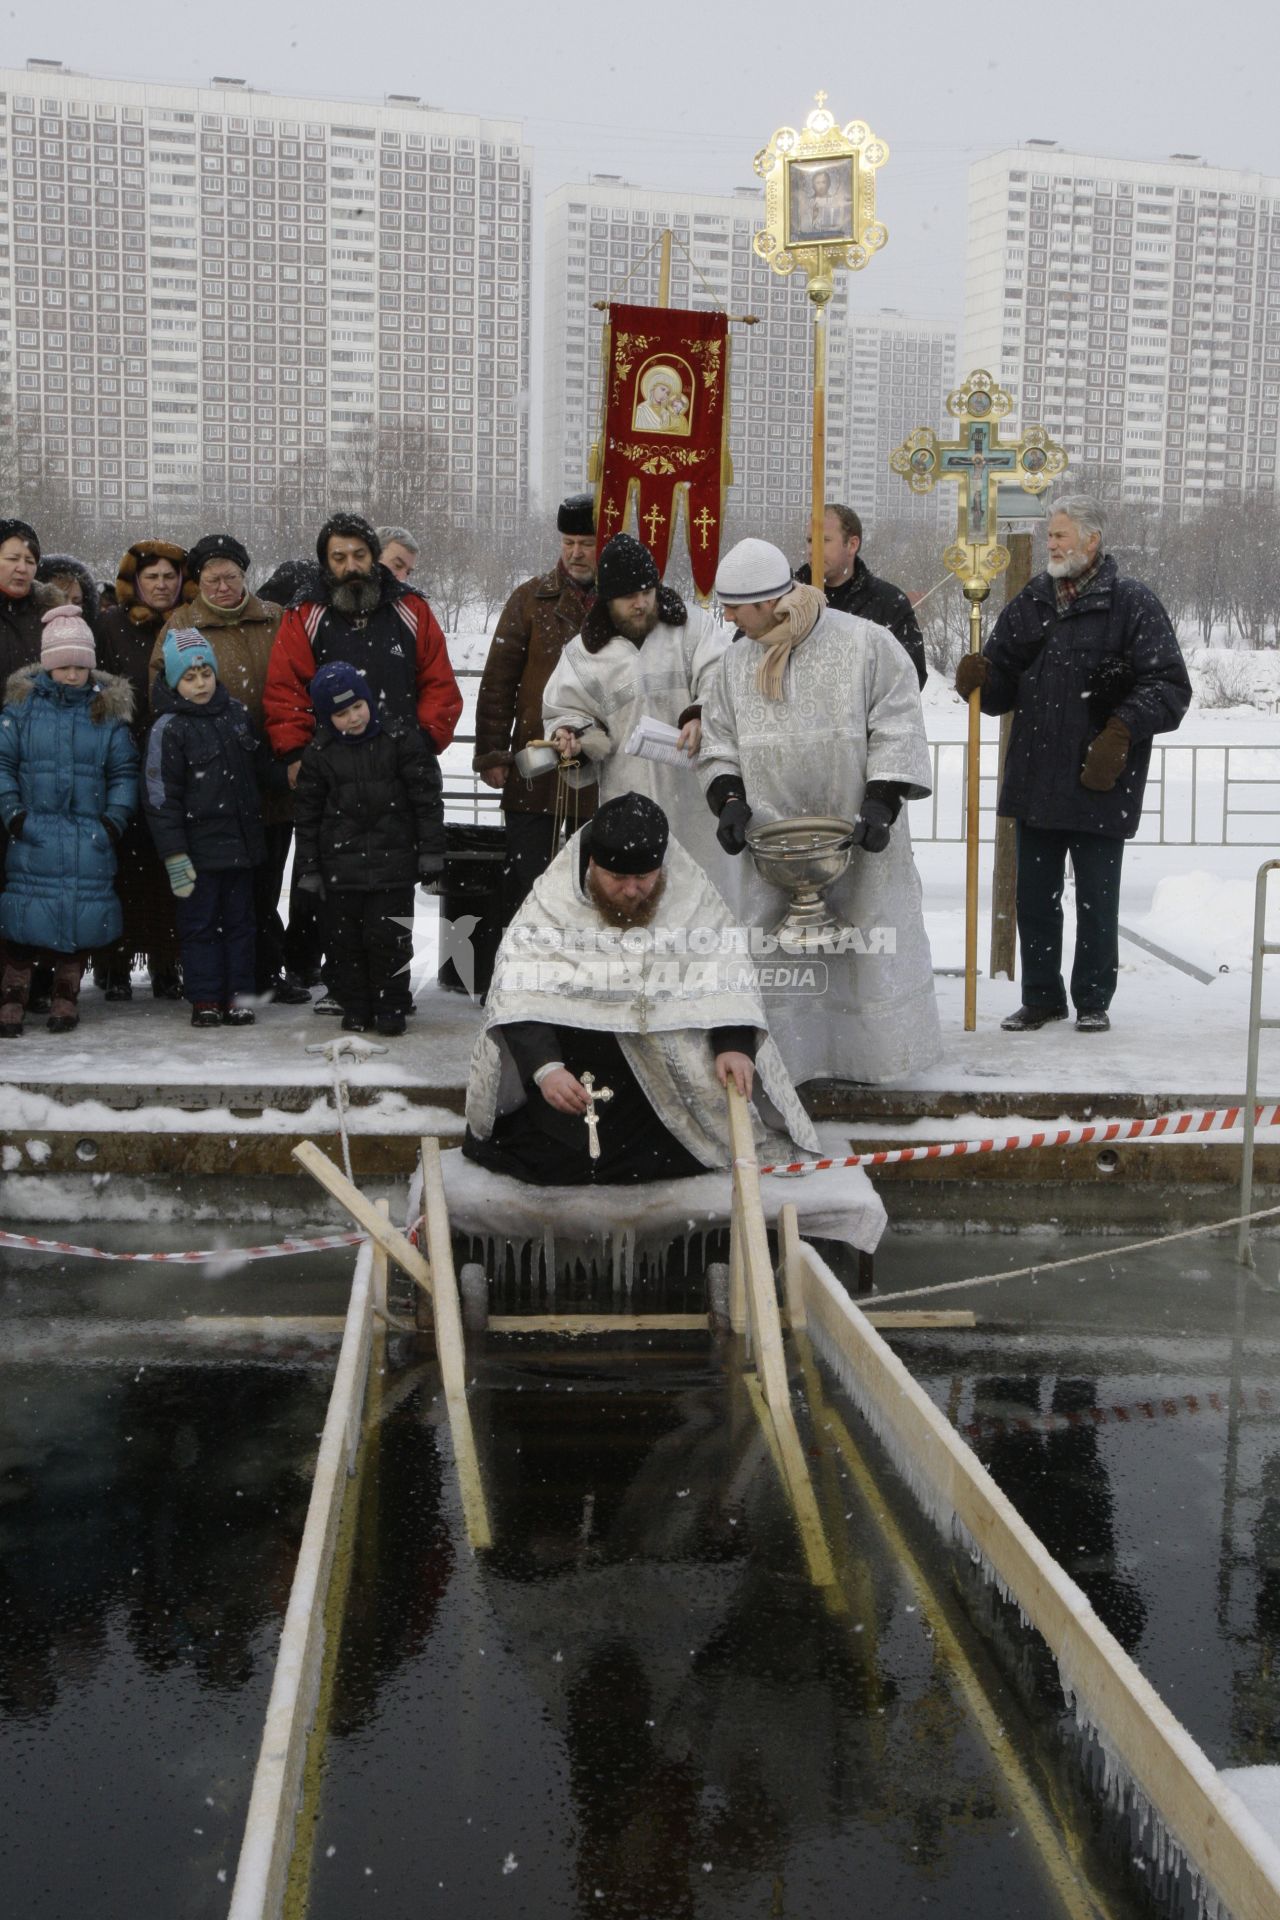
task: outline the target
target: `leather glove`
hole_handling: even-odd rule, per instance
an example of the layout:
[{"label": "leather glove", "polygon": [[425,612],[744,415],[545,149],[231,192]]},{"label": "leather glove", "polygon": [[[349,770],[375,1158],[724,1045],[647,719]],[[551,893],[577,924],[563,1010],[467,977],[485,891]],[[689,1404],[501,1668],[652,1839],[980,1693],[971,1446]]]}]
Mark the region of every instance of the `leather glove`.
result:
[{"label": "leather glove", "polygon": [[735,856],[740,855],[746,847],[746,829],[752,817],[752,810],[743,798],[734,797],[727,800],[720,813],[716,834],[717,840],[726,853]]},{"label": "leather glove", "polygon": [[963,698],[967,700],[975,690],[979,691],[985,686],[989,676],[989,662],[982,654],[965,654],[958,662],[955,678],[955,690]]},{"label": "leather glove", "polygon": [[7,827],[7,833],[11,839],[16,840],[21,839],[26,818],[26,810],[20,810],[12,815]]},{"label": "leather glove", "polygon": [[894,816],[890,807],[877,798],[864,798],[859,814],[854,824],[853,840],[855,845],[861,845],[867,853],[877,853],[888,849]]},{"label": "leather glove", "polygon": [[297,878],[295,884],[297,891],[313,895],[323,900],[325,896],[325,888],[320,872],[312,871],[304,874]]},{"label": "leather glove", "polygon": [[417,869],[420,892],[426,897],[439,896],[444,870],[444,860],[441,854],[423,854],[419,856]]},{"label": "leather glove", "polygon": [[186,854],[167,856],[164,863],[172,892],[178,898],[187,898],[194,892],[197,877],[195,867]]},{"label": "leather glove", "polygon": [[1127,762],[1131,740],[1129,728],[1113,715],[1091,743],[1086,754],[1080,777],[1081,784],[1088,790],[1104,793],[1112,791]]},{"label": "leather glove", "polygon": [[108,836],[112,846],[117,845],[121,837],[121,830],[112,819],[104,814],[99,816],[100,822]]}]

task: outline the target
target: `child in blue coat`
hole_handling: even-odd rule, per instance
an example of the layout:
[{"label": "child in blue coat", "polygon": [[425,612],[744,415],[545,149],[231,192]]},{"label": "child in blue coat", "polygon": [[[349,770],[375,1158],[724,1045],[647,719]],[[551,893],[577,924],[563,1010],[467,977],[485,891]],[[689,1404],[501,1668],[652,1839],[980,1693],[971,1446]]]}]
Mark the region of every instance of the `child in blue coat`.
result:
[{"label": "child in blue coat", "polygon": [[287,786],[287,772],[271,760],[246,711],[218,679],[214,648],[197,628],[170,630],[163,644],[163,676],[153,684],[152,699],[157,715],[145,748],[142,800],[150,832],[174,893],[185,992],[192,1005],[193,1026],[252,1026],[255,977],[254,869],[267,859],[260,793],[261,785]]},{"label": "child in blue coat", "polygon": [[133,695],[127,679],[97,670],[93,634],[73,605],[62,605],[44,614],[40,663],[20,669],[8,679],[0,722],[0,818],[8,832],[5,891],[0,896],[0,935],[5,945],[0,979],[0,1038],[21,1037],[35,960],[51,960],[55,971],[48,1029],[59,1034],[77,1026],[80,977],[89,952],[110,946],[121,931],[121,908],[113,884],[116,867],[114,847],[138,803],[137,756],[128,727]]}]

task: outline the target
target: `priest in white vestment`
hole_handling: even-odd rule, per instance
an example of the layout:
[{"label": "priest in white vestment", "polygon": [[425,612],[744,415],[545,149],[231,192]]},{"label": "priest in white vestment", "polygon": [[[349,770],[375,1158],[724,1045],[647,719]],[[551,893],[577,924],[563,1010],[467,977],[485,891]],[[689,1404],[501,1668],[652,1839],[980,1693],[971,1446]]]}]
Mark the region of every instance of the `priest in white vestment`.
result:
[{"label": "priest in white vestment", "polygon": [[[763,991],[771,1029],[794,1081],[833,1079],[867,1084],[901,1079],[931,1064],[941,1049],[930,952],[904,802],[930,794],[932,774],[915,669],[887,629],[829,608],[819,590],[794,581],[784,553],[770,543],[748,538],[722,558],[715,589],[727,619],[741,630],[704,702],[699,772],[725,850],[743,857],[748,826],[804,815],[836,816],[856,823],[857,840],[847,872],[825,895],[837,919],[856,932],[844,937],[844,951],[814,956],[826,969],[824,989],[796,991],[783,967]],[[788,906],[786,895],[762,879],[748,853],[744,854],[742,919],[757,931],[776,929]]]},{"label": "priest in white vestment", "polygon": [[[617,534],[603,547],[597,568],[596,601],[579,634],[566,644],[543,693],[544,736],[585,763],[580,773],[561,773],[569,785],[597,781],[600,803],[629,791],[644,793],[664,809],[674,835],[735,906],[739,875],[717,842],[714,824],[703,799],[696,772],[700,744],[702,704],[729,642],[729,630],[711,612],[686,606],[678,594],[663,586],[649,549],[628,534]],[[644,718],[662,721],[679,731],[680,765],[666,764],[626,751],[633,728]]]},{"label": "priest in white vestment", "polygon": [[756,1146],[766,1160],[795,1160],[818,1152],[818,1140],[769,1033],[745,939],[707,876],[670,835],[663,811],[645,796],[629,792],[605,804],[535,882],[503,939],[470,1065],[463,1154],[493,1171],[543,1186],[677,1180],[731,1164],[725,1088],[730,1078],[752,1103]]}]

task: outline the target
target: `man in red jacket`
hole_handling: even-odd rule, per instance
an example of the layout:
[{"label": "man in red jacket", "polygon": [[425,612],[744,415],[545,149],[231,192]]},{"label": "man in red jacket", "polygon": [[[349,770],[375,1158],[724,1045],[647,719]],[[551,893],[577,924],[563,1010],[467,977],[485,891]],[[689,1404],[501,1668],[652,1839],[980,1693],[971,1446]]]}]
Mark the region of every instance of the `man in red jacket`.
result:
[{"label": "man in red jacket", "polygon": [[373,692],[379,719],[418,724],[437,755],[450,744],[462,709],[462,698],[448,658],[445,637],[425,598],[379,564],[380,542],[374,528],[356,514],[335,514],[325,524],[316,543],[323,576],[322,596],[291,607],[283,618],[269,659],[263,704],[267,733],[276,755],[290,764],[290,782],[296,779],[296,765],[316,729],[309,688],[317,669],[332,661],[345,661],[361,673]]},{"label": "man in red jacket", "polygon": [[[448,657],[444,635],[425,598],[378,563],[382,544],[373,526],[357,515],[336,513],[322,527],[316,544],[322,579],[319,592],[290,607],[283,616],[269,659],[263,698],[264,722],[273,752],[288,764],[290,785],[296,784],[301,757],[316,729],[309,684],[321,666],[338,660],[355,668],[370,686],[379,720],[418,725],[436,755],[450,744],[462,710],[462,698]],[[289,912],[290,927],[305,928],[314,913],[313,903],[294,889]],[[326,991],[314,1011],[340,1015],[342,1008],[329,986],[326,970]]]}]

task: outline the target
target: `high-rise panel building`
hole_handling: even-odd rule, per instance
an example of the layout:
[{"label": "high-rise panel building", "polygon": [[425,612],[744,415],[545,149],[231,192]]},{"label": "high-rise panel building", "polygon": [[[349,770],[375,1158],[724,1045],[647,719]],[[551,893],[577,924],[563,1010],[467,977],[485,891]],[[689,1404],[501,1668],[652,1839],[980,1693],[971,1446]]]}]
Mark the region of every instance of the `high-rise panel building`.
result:
[{"label": "high-rise panel building", "polygon": [[851,306],[845,328],[847,419],[845,434],[846,478],[844,500],[858,512],[868,530],[887,521],[916,521],[929,526],[951,525],[955,510],[954,489],[938,488],[925,495],[912,494],[901,476],[890,469],[890,456],[916,427],[927,425],[942,433],[946,422],[945,399],[956,386],[957,328],[944,322],[913,317],[892,309],[865,311]]},{"label": "high-rise panel building", "polygon": [[35,60],[23,70],[0,70],[0,399],[14,421],[21,467],[132,526],[201,500],[225,499],[230,509],[279,506],[304,495],[308,471],[343,452],[350,461],[401,456],[426,466],[433,512],[514,525],[527,495],[530,292],[530,157],[518,124],[432,110],[406,94],[376,105],[269,94],[224,77],[203,88],[103,80]]},{"label": "high-rise panel building", "polygon": [[[595,175],[586,184],[563,186],[548,197],[545,210],[546,270],[543,414],[543,492],[547,502],[586,484],[590,446],[600,431],[602,303],[611,300],[657,303],[659,287],[659,238],[664,227],[673,230],[671,304],[699,310],[725,306],[732,315],[754,314],[758,325],[731,324],[730,444],[736,476],[729,507],[739,525],[773,529],[773,537],[786,541],[803,529],[809,510],[811,480],[812,316],[802,271],[780,278],[752,251],[752,237],[763,221],[762,190],[747,187],[728,195],[704,195],[633,186],[613,176]],[[827,490],[844,497],[847,429],[845,315],[852,275],[840,273],[828,312],[829,332]]]},{"label": "high-rise panel building", "polygon": [[1220,495],[1274,491],[1280,394],[1280,179],[1208,166],[1195,156],[1178,154],[1163,162],[1125,161],[1063,150],[1053,142],[1037,141],[982,158],[970,168],[964,366],[985,365],[1015,391],[1023,418],[1040,420],[1064,445],[1072,461],[1127,497],[1191,510]]}]

